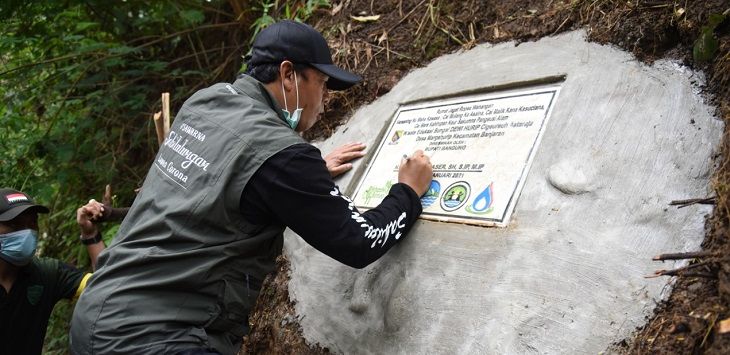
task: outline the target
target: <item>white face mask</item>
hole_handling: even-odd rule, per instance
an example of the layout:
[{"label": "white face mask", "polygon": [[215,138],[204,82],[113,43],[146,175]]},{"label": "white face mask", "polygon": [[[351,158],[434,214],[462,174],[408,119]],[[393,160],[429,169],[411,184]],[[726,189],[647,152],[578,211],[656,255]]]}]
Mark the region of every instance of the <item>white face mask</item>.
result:
[{"label": "white face mask", "polygon": [[298,82],[296,72],[294,72],[296,92],[296,108],[293,114],[288,111],[288,107],[285,90],[284,91],[283,79],[282,82],[282,92],[284,99],[284,104],[285,106],[283,110],[286,121],[292,129],[296,129],[297,126],[300,120],[303,109],[299,107]]}]

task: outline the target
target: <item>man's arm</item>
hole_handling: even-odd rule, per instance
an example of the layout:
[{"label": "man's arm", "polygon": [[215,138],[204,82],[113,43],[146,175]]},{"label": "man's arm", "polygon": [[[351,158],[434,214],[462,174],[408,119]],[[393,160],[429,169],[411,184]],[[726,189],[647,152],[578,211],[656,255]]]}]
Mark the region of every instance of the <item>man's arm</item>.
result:
[{"label": "man's arm", "polygon": [[[420,196],[426,192],[432,179],[432,169],[430,159],[426,156],[422,150],[418,150],[410,157],[406,157],[399,170],[399,181],[408,185]],[[327,168],[332,178],[336,177],[350,170],[353,166],[350,161],[363,157],[366,145],[358,142],[353,142],[338,147],[327,155],[323,157]]]},{"label": "man's arm", "polygon": [[405,236],[422,211],[419,195],[425,192],[431,180],[432,171],[427,157],[418,152],[402,164],[398,183],[394,184],[380,206],[360,214],[349,198],[341,194],[335,185],[325,162],[317,149],[307,144],[299,144],[279,152],[262,165],[250,180],[242,196],[241,209],[246,219],[255,224],[282,224],[289,227],[311,245],[329,256],[347,265],[358,268],[364,267],[376,260]]},{"label": "man's arm", "polygon": [[104,206],[100,203],[93,199],[77,210],[77,222],[81,231],[80,239],[86,246],[87,250],[93,270],[95,271],[98,254],[105,249],[105,245],[101,237],[100,231],[94,221],[102,217],[104,210]]}]

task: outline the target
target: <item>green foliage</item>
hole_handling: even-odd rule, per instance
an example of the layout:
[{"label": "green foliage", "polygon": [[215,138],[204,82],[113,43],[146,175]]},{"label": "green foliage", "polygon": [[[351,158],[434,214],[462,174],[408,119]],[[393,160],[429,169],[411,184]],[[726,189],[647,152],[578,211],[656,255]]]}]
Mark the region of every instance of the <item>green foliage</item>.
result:
[{"label": "green foliage", "polygon": [[[253,8],[259,14],[250,27],[254,30],[250,39],[251,43],[257,34],[266,27],[280,20],[286,19],[303,22],[310,18],[317,9],[332,7],[329,0],[308,0],[286,1],[281,2],[277,0],[259,0],[259,5]],[[245,72],[247,64],[243,63],[238,72]]]},{"label": "green foliage", "polygon": [[269,25],[281,20],[286,19],[303,22],[310,18],[317,9],[332,7],[329,0],[307,0],[291,1],[265,0],[260,0],[258,7],[253,8],[258,12],[259,10],[261,13],[251,26],[253,29],[253,35],[250,40],[253,41],[255,35]]},{"label": "green foliage", "polygon": [[[253,8],[256,12],[261,12],[253,22],[251,26],[253,33],[249,41],[253,42],[255,35],[268,26],[280,20],[286,19],[303,22],[310,18],[317,9],[332,7],[329,0],[309,0],[287,1],[281,2],[277,0],[259,0],[258,6]],[[244,73],[246,69],[246,65],[244,62],[239,71]]]},{"label": "green foliage", "polygon": [[252,42],[256,35],[263,29],[271,24],[275,23],[276,19],[270,15],[272,8],[276,8],[276,3],[269,0],[264,0],[260,2],[259,7],[254,9],[261,11],[262,15],[257,18],[252,25],[252,27],[254,30],[254,36],[250,37]]},{"label": "green foliage", "polygon": [[[75,222],[75,210],[91,198],[100,199],[105,184],[112,184],[116,206],[130,206],[134,198],[134,189],[140,186],[157,150],[155,130],[150,117],[160,109],[160,93],[170,92],[173,115],[185,99],[199,89],[216,82],[233,80],[241,65],[241,55],[248,49],[253,33],[282,18],[306,21],[318,8],[330,6],[327,0],[263,1],[257,9],[245,0],[163,0],[159,1],[53,0],[0,0],[0,96],[5,102],[0,107],[0,185],[22,190],[50,208],[51,214],[41,218],[40,254],[88,268],[88,260],[85,249],[78,241],[78,228]],[[66,353],[71,305],[63,305],[55,310],[46,339],[45,353]],[[105,226],[105,242],[109,243],[119,226]]]},{"label": "green foliage", "polygon": [[696,62],[706,62],[713,59],[719,47],[719,43],[714,34],[714,30],[725,20],[726,16],[725,14],[710,14],[707,25],[702,27],[699,38],[695,41],[693,49],[693,57]]},{"label": "green foliage", "polygon": [[[130,205],[134,197],[134,188],[140,186],[157,148],[151,114],[159,109],[160,92],[171,91],[174,110],[190,93],[213,82],[232,79],[239,65],[240,55],[248,47],[249,24],[237,22],[226,1],[148,1],[132,0],[121,2],[71,0],[62,2],[47,0],[43,1],[0,1],[0,96],[5,100],[0,110],[0,185],[23,190],[51,209],[52,213],[41,218],[40,254],[88,268],[88,259],[85,249],[78,241],[78,228],[75,222],[75,210],[91,197],[99,199],[105,184],[111,183],[117,195],[118,205]],[[66,353],[71,305],[62,303],[54,312],[46,339],[45,353]],[[109,226],[104,234],[108,244],[118,226]]]},{"label": "green foliage", "polygon": [[[0,92],[6,103],[0,110],[0,177],[2,184],[27,191],[57,211],[98,196],[106,183],[112,182],[124,205],[131,203],[133,188],[140,185],[156,148],[149,118],[159,107],[159,94],[171,90],[174,103],[180,104],[187,94],[211,82],[231,79],[237,66],[236,59],[245,48],[249,36],[246,25],[233,21],[233,16],[224,1],[164,1],[152,2],[133,0],[111,3],[101,0],[89,1],[9,1],[0,6]],[[58,222],[54,213],[45,226],[53,234],[64,230],[65,223]],[[70,210],[58,219],[68,220],[74,214]]]}]

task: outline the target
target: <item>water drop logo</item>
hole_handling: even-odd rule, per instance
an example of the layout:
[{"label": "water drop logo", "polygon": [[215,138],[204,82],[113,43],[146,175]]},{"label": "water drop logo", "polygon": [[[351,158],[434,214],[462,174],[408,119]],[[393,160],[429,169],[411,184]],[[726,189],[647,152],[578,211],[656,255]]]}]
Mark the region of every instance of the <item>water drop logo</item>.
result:
[{"label": "water drop logo", "polygon": [[466,181],[461,181],[451,184],[445,191],[441,199],[440,205],[443,210],[448,211],[453,211],[459,208],[464,205],[468,198],[470,194],[470,186]]},{"label": "water drop logo", "polygon": [[471,205],[466,207],[466,211],[472,214],[487,214],[493,212],[492,202],[493,204],[493,182],[491,182],[480,194],[476,196]]},{"label": "water drop logo", "polygon": [[441,184],[436,180],[432,180],[430,186],[428,190],[421,199],[422,206],[424,209],[432,205],[437,199],[440,194],[441,190]]}]

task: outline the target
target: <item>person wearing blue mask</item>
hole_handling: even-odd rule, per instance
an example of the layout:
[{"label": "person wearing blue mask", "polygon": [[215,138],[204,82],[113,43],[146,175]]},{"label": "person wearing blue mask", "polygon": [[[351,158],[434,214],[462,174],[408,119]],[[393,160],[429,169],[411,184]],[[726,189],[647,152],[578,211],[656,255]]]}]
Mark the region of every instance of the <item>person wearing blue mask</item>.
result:
[{"label": "person wearing blue mask", "polygon": [[[0,354],[41,354],[44,339],[49,318],[55,304],[61,299],[72,299],[78,297],[90,275],[55,259],[35,257],[38,234],[38,213],[49,213],[48,208],[37,204],[26,194],[12,189],[0,189],[0,286]],[[86,244],[93,265],[98,254],[104,247],[99,232],[92,220],[100,216],[104,206],[93,200],[77,211],[77,221],[81,229],[81,242]]]},{"label": "person wearing blue mask", "polygon": [[275,269],[275,258],[282,252],[284,228],[290,228],[316,249],[344,264],[358,269],[368,266],[405,238],[422,211],[419,195],[426,193],[433,175],[429,158],[419,150],[399,164],[398,179],[380,205],[362,214],[336,185],[332,178],[352,168],[350,161],[363,156],[364,144],[347,144],[324,158],[318,149],[301,138],[301,133],[311,128],[321,116],[329,90],[345,90],[362,80],[359,76],[335,66],[325,38],[309,25],[292,21],[280,21],[262,30],[255,38],[245,73],[232,83],[218,83],[197,92],[183,104],[146,177],[142,187],[111,245],[99,256],[98,267],[76,305],[71,324],[71,354],[236,354],[249,327],[248,314],[254,305],[264,278]]}]

